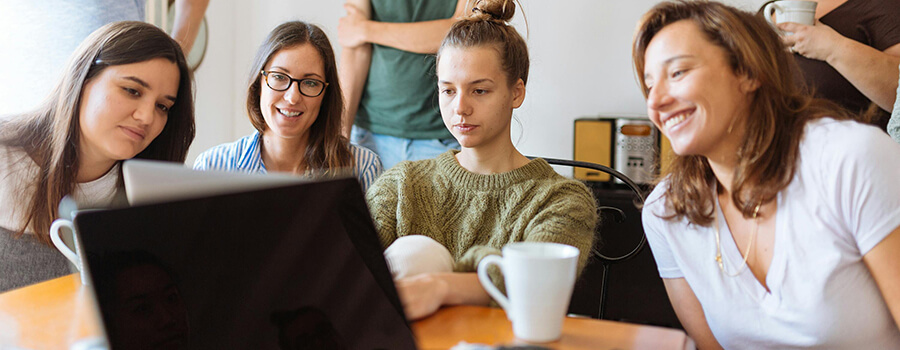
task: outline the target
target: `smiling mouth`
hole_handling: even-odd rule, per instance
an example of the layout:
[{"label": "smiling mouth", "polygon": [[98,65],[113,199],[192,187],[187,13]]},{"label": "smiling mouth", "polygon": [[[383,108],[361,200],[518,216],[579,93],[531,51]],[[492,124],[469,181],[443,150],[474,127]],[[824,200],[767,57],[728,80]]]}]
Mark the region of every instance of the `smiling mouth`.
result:
[{"label": "smiling mouth", "polygon": [[664,129],[668,130],[678,125],[686,119],[693,111],[683,111],[669,118],[663,123]]},{"label": "smiling mouth", "polygon": [[290,111],[279,108],[276,108],[279,113],[286,117],[290,118],[294,118],[298,117],[304,113],[301,111]]}]

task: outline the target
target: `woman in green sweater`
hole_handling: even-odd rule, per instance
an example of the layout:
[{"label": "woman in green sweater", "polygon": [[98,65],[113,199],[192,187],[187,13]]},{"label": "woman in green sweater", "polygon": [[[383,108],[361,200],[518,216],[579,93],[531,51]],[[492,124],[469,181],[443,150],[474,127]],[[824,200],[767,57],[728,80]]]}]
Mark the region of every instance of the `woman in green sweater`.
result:
[{"label": "woman in green sweater", "polygon": [[[582,183],[559,176],[543,159],[530,160],[517,151],[511,141],[510,128],[513,110],[523,103],[529,66],[527,47],[521,36],[506,22],[514,15],[515,7],[512,0],[478,0],[470,16],[454,24],[443,41],[437,55],[437,69],[440,109],[445,124],[461,146],[461,150],[447,152],[433,159],[400,163],[382,175],[368,191],[368,201],[407,316],[411,320],[428,316],[442,305],[461,304],[490,304],[490,298],[480,285],[475,272],[478,262],[487,255],[499,254],[502,247],[510,242],[531,241],[558,242],[580,249],[579,272],[587,260],[593,239],[597,218],[593,196]],[[492,276],[499,288],[503,290],[502,277]]]}]

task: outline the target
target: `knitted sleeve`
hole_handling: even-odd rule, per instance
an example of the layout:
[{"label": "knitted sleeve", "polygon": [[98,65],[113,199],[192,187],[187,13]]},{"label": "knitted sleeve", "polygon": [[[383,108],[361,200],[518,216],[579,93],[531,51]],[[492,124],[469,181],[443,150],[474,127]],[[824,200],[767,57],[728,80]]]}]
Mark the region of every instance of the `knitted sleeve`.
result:
[{"label": "knitted sleeve", "polygon": [[402,166],[395,166],[381,175],[376,180],[369,188],[366,195],[369,208],[383,248],[386,248],[397,239],[397,213],[400,188],[403,184],[405,176]]}]

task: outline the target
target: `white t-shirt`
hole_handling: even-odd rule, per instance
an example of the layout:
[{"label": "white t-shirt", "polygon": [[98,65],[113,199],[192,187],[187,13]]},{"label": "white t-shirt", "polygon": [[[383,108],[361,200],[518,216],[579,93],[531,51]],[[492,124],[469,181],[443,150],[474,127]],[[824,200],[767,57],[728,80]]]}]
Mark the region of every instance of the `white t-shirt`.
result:
[{"label": "white t-shirt", "polygon": [[[29,210],[29,196],[34,190],[34,181],[39,173],[39,166],[20,148],[14,147],[0,146],[0,226],[11,231],[16,231],[20,229],[23,222],[25,213]],[[78,203],[79,208],[92,208],[105,207],[112,203],[118,188],[119,167],[118,163],[111,170],[101,177],[91,182],[77,184],[72,195],[73,199]],[[33,232],[29,228],[28,232]]]},{"label": "white t-shirt", "polygon": [[[689,224],[686,219],[667,221],[657,215],[665,212],[664,181],[652,192],[643,212],[643,225],[662,278],[685,278],[702,306],[708,324],[717,341],[727,349],[795,348],[900,349],[900,333],[862,257],[900,225],[900,145],[876,128],[849,121],[838,121],[828,118],[809,122],[801,142],[799,165],[792,181],[778,196],[772,261],[766,277],[769,293],[757,280],[748,268],[735,278],[722,273],[715,260],[716,248],[714,228]],[[720,227],[722,252],[727,271],[734,273],[740,269],[743,260],[717,204]]]}]

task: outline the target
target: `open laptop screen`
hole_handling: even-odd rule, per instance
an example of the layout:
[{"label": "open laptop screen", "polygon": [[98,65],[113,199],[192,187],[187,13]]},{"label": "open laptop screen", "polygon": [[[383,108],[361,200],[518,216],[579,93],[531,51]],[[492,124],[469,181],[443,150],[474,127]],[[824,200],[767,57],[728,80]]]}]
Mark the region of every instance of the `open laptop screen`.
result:
[{"label": "open laptop screen", "polygon": [[80,213],[75,220],[107,335],[113,349],[145,348],[236,349],[411,349],[415,346],[358,183],[353,179],[339,179],[256,191],[104,211]]}]

